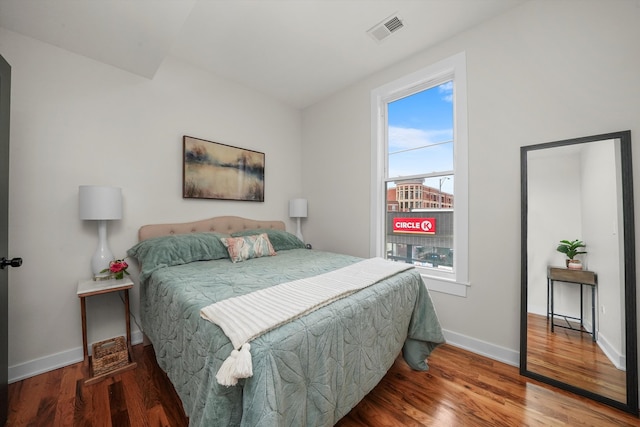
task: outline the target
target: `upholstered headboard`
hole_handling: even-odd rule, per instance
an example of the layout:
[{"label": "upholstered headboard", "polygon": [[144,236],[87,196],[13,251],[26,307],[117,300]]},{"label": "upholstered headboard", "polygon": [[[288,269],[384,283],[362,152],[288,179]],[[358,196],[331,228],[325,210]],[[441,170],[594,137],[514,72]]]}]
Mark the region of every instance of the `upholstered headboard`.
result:
[{"label": "upholstered headboard", "polygon": [[251,229],[270,229],[287,230],[283,221],[265,221],[255,220],[234,216],[222,216],[208,219],[185,223],[163,224],[155,224],[145,225],[140,228],[138,234],[139,242],[147,239],[174,234],[183,234],[197,232],[216,232],[228,234],[235,232]]}]

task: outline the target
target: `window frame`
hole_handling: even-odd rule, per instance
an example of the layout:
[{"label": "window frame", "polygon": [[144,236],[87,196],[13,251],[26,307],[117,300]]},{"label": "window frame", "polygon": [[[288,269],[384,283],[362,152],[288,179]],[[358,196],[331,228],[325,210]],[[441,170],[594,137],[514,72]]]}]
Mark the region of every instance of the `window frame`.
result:
[{"label": "window frame", "polygon": [[448,273],[419,268],[427,288],[431,290],[466,297],[469,284],[468,181],[468,153],[466,59],[466,53],[462,52],[376,88],[371,91],[371,180],[370,257],[384,257],[385,249],[385,231],[387,167],[388,137],[387,104],[396,100],[433,87],[447,80],[453,80],[454,112],[454,172],[455,181],[454,232],[454,272]]}]

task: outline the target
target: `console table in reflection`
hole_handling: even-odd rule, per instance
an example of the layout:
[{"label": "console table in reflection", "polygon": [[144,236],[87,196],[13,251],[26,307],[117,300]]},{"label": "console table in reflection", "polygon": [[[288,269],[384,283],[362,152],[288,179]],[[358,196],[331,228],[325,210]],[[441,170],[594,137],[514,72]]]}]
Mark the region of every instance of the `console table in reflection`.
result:
[{"label": "console table in reflection", "polygon": [[[591,334],[594,342],[596,341],[596,301],[597,275],[595,272],[583,270],[574,270],[566,268],[554,267],[549,266],[547,273],[547,318],[551,317],[551,331],[554,332],[554,327],[559,327],[578,331]],[[576,284],[580,286],[580,318],[555,313],[554,308],[554,281],[569,284]],[[585,285],[591,287],[591,297],[592,331],[588,331],[584,329],[583,320],[583,290]],[[556,325],[554,320],[556,315],[565,319],[566,325]],[[569,321],[569,319],[580,322],[580,328],[573,327]]]}]

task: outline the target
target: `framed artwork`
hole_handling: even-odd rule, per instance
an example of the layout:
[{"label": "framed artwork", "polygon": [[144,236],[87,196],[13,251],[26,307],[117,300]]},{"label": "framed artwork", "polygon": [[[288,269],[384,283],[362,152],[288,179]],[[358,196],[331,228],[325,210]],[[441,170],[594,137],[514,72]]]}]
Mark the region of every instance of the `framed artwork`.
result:
[{"label": "framed artwork", "polygon": [[197,198],[264,202],[264,184],[265,154],[260,152],[240,148],[187,136],[183,136],[183,198]]}]

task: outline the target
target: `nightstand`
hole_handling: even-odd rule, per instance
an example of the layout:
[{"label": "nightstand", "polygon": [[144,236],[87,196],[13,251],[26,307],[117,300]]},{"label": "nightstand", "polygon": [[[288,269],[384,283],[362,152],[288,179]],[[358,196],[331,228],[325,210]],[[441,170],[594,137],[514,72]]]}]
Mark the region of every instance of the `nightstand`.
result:
[{"label": "nightstand", "polygon": [[[85,382],[85,384],[92,384],[100,381],[110,376],[135,368],[136,364],[133,358],[131,343],[130,320],[129,297],[129,289],[133,288],[133,283],[128,277],[118,280],[113,279],[101,281],[95,281],[91,279],[78,281],[77,294],[80,299],[81,306],[82,324],[83,346],[84,364],[89,366],[89,372],[90,376]],[[124,298],[126,325],[126,344],[128,355],[128,363],[125,365],[111,371],[95,375],[93,369],[92,360],[88,353],[87,332],[86,299],[87,297],[119,291],[124,291]]]}]

